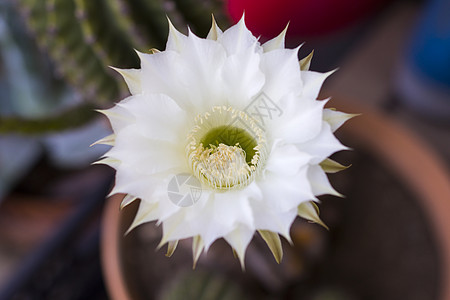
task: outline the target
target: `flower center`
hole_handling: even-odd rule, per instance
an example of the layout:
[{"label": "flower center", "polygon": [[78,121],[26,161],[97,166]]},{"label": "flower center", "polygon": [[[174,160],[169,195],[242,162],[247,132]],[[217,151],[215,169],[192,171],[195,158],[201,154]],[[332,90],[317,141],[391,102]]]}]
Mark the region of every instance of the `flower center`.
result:
[{"label": "flower center", "polygon": [[228,190],[243,187],[250,183],[261,169],[266,157],[266,144],[264,132],[253,119],[244,112],[225,106],[215,106],[209,111],[199,115],[195,120],[195,125],[190,132],[188,136],[188,144],[186,150],[188,159],[192,169],[197,178],[204,183],[216,189],[223,189]]}]

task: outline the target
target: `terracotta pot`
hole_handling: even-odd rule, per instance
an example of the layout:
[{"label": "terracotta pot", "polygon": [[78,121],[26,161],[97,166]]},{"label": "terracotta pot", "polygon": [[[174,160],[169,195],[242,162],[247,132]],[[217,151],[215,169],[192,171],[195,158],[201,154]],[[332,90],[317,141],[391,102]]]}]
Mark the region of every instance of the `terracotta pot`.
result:
[{"label": "terracotta pot", "polygon": [[[348,112],[362,112],[362,116],[356,118],[339,130],[340,134],[348,140],[357,141],[356,145],[369,153],[385,164],[393,175],[414,195],[419,199],[419,207],[422,209],[434,240],[434,246],[438,251],[439,270],[437,274],[436,291],[432,291],[440,299],[450,299],[450,285],[446,284],[450,278],[450,178],[444,163],[439,160],[427,146],[409,132],[391,120],[373,111],[366,111],[358,106],[332,103],[340,110]],[[134,216],[137,206],[132,204],[120,213],[119,206],[122,196],[115,196],[108,200],[103,221],[103,232],[101,245],[103,270],[107,288],[112,299],[129,300],[135,299],[127,282],[123,271],[124,265],[122,254],[124,249],[123,234]],[[304,232],[299,231],[298,227],[294,227],[292,233],[294,241],[304,239]],[[285,247],[288,260],[291,249]],[[291,272],[292,277],[298,273]],[[149,256],[155,253],[150,251]],[[322,212],[326,215],[325,208]]]}]

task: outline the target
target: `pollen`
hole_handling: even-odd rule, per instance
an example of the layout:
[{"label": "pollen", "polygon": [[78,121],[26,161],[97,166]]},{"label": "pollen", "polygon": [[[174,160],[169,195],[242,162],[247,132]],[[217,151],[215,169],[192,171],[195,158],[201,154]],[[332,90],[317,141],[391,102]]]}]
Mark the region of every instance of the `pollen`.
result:
[{"label": "pollen", "polygon": [[254,171],[254,166],[249,166],[246,161],[246,154],[244,150],[237,145],[233,146],[229,146],[224,144],[219,144],[219,146],[213,146],[209,148],[204,148],[202,144],[192,153],[196,158],[192,157],[195,161],[195,168],[198,174],[205,179],[212,186],[219,189],[223,188],[227,189],[241,184],[247,181],[251,176],[252,171]]},{"label": "pollen", "polygon": [[188,143],[186,147],[187,157],[193,172],[199,180],[213,188],[218,190],[223,189],[228,190],[247,186],[255,178],[265,161],[266,153],[266,142],[264,132],[259,126],[254,119],[250,117],[244,112],[231,107],[221,106],[215,106],[205,113],[198,115],[195,119],[195,125],[190,132],[188,136]]}]

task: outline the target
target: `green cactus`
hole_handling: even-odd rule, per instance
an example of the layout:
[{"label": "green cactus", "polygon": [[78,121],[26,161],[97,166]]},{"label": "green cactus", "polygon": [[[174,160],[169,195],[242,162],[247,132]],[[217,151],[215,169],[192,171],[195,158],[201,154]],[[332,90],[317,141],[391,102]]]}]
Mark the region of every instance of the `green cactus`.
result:
[{"label": "green cactus", "polygon": [[208,299],[224,300],[247,299],[246,297],[238,285],[233,281],[216,273],[201,271],[194,272],[190,272],[183,274],[181,274],[171,282],[171,285],[164,290],[158,299],[163,300],[210,300]]},{"label": "green cactus", "polygon": [[79,19],[76,15],[76,3],[72,0],[49,0],[47,7],[47,35],[51,37],[47,44],[48,50],[64,78],[79,90],[84,98],[88,101],[94,101],[98,103],[106,103],[112,100],[116,100],[119,95],[119,84],[113,73],[95,52],[93,45],[86,43],[86,39]]},{"label": "green cactus", "polygon": [[[76,8],[77,6],[76,15],[80,21],[86,43],[91,44],[95,53],[102,61],[108,65],[112,65],[125,68],[136,67],[139,65],[137,54],[133,51],[134,45],[130,37],[122,28],[117,18],[117,14],[114,14],[110,5],[111,1],[103,0],[91,1],[93,0],[75,0]],[[98,14],[99,10],[103,13]]]},{"label": "green cactus", "polygon": [[[221,0],[190,0],[186,1],[148,0],[15,0],[16,5],[42,52],[47,54],[53,62],[56,74],[63,78],[81,97],[85,104],[73,110],[81,111],[88,106],[107,107],[129,93],[120,76],[107,66],[114,66],[122,68],[139,67],[139,61],[134,49],[145,52],[152,48],[163,49],[167,38],[168,30],[167,16],[171,19],[172,23],[185,33],[188,24],[197,35],[205,36],[210,26],[212,13],[226,26]],[[59,115],[39,122],[40,126],[33,130],[20,128],[22,123],[24,128],[30,128],[23,118],[13,121],[13,117],[0,123],[0,133],[8,130],[35,133],[58,128],[57,120],[62,120]],[[70,128],[69,122],[62,122],[60,128]],[[86,115],[92,118],[91,111],[86,111]],[[73,126],[82,125],[78,122],[72,122]],[[31,120],[29,124],[35,124],[36,120]],[[48,121],[49,125],[44,124]]]},{"label": "green cactus", "polygon": [[[210,28],[211,20],[211,12],[217,10],[218,6],[218,2],[210,1],[186,0],[174,0],[177,9],[184,12],[184,17],[187,23],[190,24],[191,28],[197,35],[202,36],[206,36]],[[219,14],[217,17],[221,17]]]},{"label": "green cactus", "polygon": [[4,117],[0,118],[0,134],[6,134],[12,132],[19,132],[23,134],[33,135],[45,132],[50,133],[84,125],[87,122],[93,119],[97,114],[91,104],[84,104],[79,106],[59,113],[53,116],[49,116],[44,119],[26,119],[19,117]]}]

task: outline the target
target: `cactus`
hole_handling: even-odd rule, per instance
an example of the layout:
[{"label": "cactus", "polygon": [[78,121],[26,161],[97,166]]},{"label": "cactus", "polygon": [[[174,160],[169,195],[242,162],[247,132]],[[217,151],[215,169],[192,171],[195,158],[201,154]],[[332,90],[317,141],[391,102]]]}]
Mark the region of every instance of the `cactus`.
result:
[{"label": "cactus", "polygon": [[[191,0],[187,1],[177,0],[135,0],[131,1],[121,0],[15,0],[16,6],[42,52],[47,54],[53,62],[56,74],[62,78],[79,93],[85,104],[72,110],[80,110],[88,106],[105,107],[125,96],[128,92],[122,80],[108,65],[124,68],[139,67],[139,61],[134,50],[147,51],[152,48],[162,49],[167,38],[168,28],[166,17],[170,18],[174,24],[182,30],[188,25],[200,36],[204,36],[209,28],[212,13],[226,25],[221,0]],[[0,123],[0,131],[5,132],[4,124],[8,123],[9,130],[16,131],[38,132],[40,130],[20,130],[19,120],[9,119]],[[55,115],[50,122],[52,126],[44,126],[45,120],[39,120],[41,129],[57,128],[55,121],[62,119]],[[71,127],[64,121],[60,127],[65,128]],[[27,120],[20,119],[21,124],[26,125]],[[31,120],[29,124],[34,124],[35,120]],[[80,125],[78,121],[72,125]],[[86,112],[90,117],[92,112]]]},{"label": "cactus", "polygon": [[171,285],[164,290],[158,299],[165,300],[205,300],[212,299],[223,300],[246,299],[245,295],[237,284],[237,283],[221,275],[205,271],[200,271],[196,272],[192,272],[181,274],[171,282]]},{"label": "cactus", "polygon": [[88,121],[93,119],[97,115],[92,105],[88,104],[84,104],[64,111],[56,115],[47,117],[44,119],[26,119],[18,117],[2,117],[0,120],[0,134],[6,134],[12,132],[18,132],[30,135],[38,134],[43,132],[50,133],[75,127],[84,125]]}]

